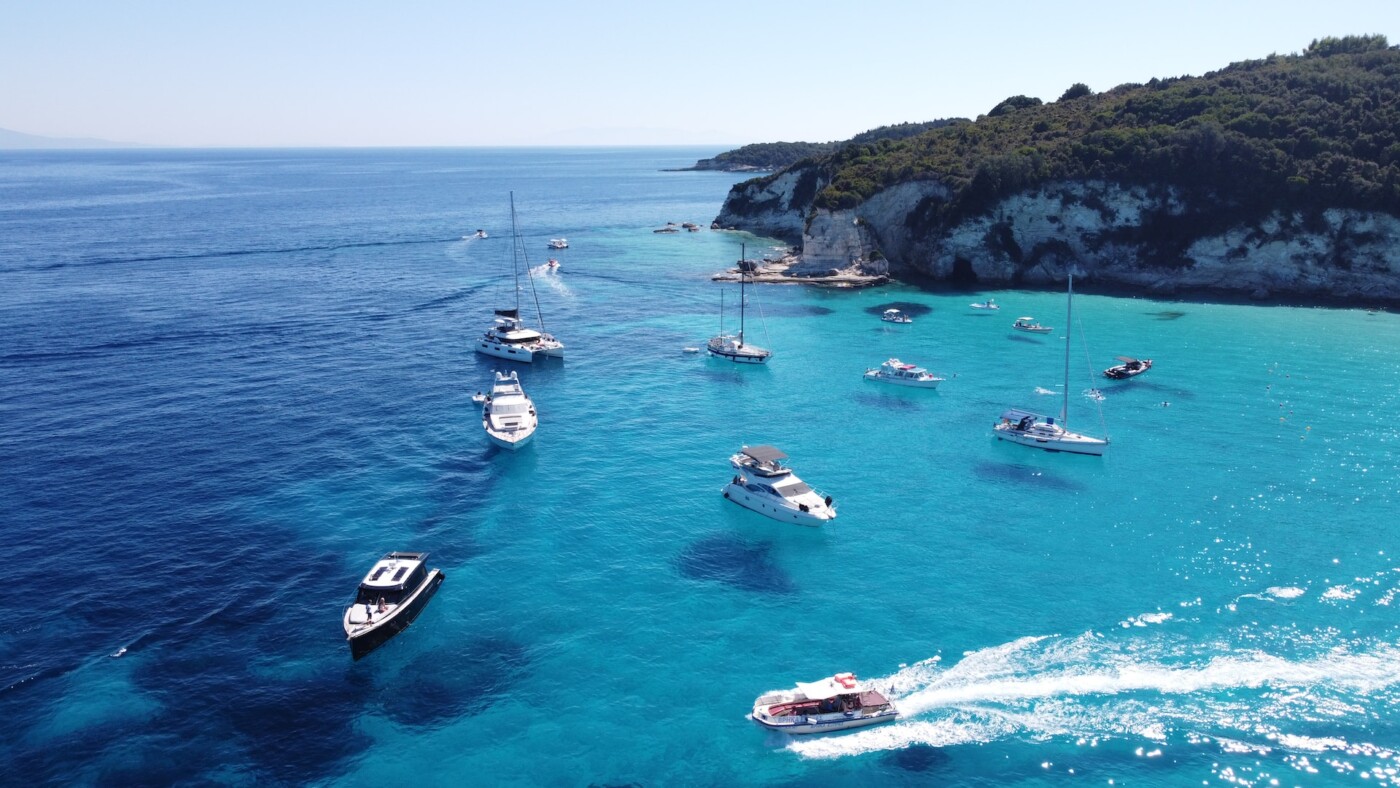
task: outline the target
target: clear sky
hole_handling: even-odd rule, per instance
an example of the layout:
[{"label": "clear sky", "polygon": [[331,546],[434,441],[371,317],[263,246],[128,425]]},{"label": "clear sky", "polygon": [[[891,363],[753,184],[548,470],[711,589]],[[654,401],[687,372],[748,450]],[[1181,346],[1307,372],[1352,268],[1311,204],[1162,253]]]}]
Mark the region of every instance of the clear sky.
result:
[{"label": "clear sky", "polygon": [[1009,95],[1024,94],[1052,101],[1076,81],[1098,90],[1160,76],[1198,75],[1239,60],[1300,51],[1317,36],[1379,33],[1400,44],[1400,0],[1102,2],[935,0],[629,2],[525,0],[352,0],[108,1],[11,0],[0,14],[0,127],[27,133],[173,146],[398,146],[706,144],[843,139],[874,126],[955,116],[976,117]]}]

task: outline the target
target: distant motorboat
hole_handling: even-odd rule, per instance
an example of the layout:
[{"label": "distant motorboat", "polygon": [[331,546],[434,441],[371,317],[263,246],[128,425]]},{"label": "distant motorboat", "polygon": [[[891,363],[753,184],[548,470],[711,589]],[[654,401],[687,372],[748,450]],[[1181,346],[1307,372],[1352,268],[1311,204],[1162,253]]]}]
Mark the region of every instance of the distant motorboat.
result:
[{"label": "distant motorboat", "polygon": [[439,569],[426,569],[427,552],[390,552],[377,561],[361,582],[355,599],[343,615],[343,626],[350,646],[353,659],[358,660],[410,625],[426,606],[445,577]]},{"label": "distant motorboat", "polygon": [[557,270],[560,266],[558,260],[553,258],[549,258],[546,265],[547,269],[551,270]]},{"label": "distant motorboat", "polygon": [[474,238],[484,239],[488,237],[487,232],[479,228],[475,233]]},{"label": "distant motorboat", "polygon": [[1143,373],[1150,369],[1154,362],[1150,359],[1139,359],[1123,356],[1117,356],[1116,359],[1123,363],[1104,370],[1103,374],[1112,379],[1127,379]]},{"label": "distant motorboat", "polygon": [[1024,316],[1017,319],[1013,324],[1013,329],[1024,332],[1043,334],[1052,332],[1054,328],[1041,325],[1035,321],[1033,317],[1028,316]]},{"label": "distant motorboat", "polygon": [[565,249],[569,247],[568,241],[562,237],[557,239],[551,239],[548,243],[548,248],[553,249]]},{"label": "distant motorboat", "polygon": [[839,673],[834,676],[810,683],[798,683],[794,689],[767,694],[755,700],[751,719],[766,729],[794,735],[819,733],[863,727],[896,719],[899,713],[894,704],[880,692],[859,682],[853,673]]},{"label": "distant motorboat", "polygon": [[972,303],[969,305],[971,309],[976,310],[985,314],[1001,309],[999,305],[995,303],[994,299],[989,298],[984,302]]},{"label": "distant motorboat", "polygon": [[776,520],[804,525],[816,526],[836,518],[836,512],[831,497],[814,490],[782,463],[788,456],[773,446],[743,446],[741,451],[730,458],[731,466],[738,472],[722,491],[726,499]]},{"label": "distant motorboat", "polygon": [[495,372],[495,383],[483,406],[482,423],[488,438],[497,445],[508,450],[516,450],[525,445],[532,439],[538,425],[538,417],[533,403],[520,385],[516,371],[512,370],[508,376],[499,372]]},{"label": "distant motorboat", "polygon": [[885,362],[878,368],[867,369],[864,375],[865,379],[907,386],[923,388],[935,388],[946,379],[930,373],[925,369],[912,364],[902,362],[898,359],[892,358]]},{"label": "distant motorboat", "polygon": [[914,321],[908,316],[903,314],[898,308],[886,309],[882,314],[881,321],[900,324],[910,324]]},{"label": "distant motorboat", "polygon": [[691,346],[687,346],[683,348],[683,352],[687,354],[698,354],[701,349],[699,347]]}]

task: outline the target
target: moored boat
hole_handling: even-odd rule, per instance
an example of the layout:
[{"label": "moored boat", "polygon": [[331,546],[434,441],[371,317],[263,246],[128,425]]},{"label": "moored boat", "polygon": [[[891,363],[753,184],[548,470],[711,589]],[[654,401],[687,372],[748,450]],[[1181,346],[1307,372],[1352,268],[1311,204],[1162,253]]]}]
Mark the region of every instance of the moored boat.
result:
[{"label": "moored boat", "polygon": [[722,358],[736,363],[765,364],[773,354],[770,350],[745,342],[745,320],[747,300],[745,295],[746,283],[749,274],[745,273],[742,267],[742,256],[744,248],[741,244],[741,260],[740,277],[741,287],[740,310],[740,327],[737,335],[724,333],[724,320],[723,291],[721,291],[720,334],[708,339],[706,347],[710,356]]},{"label": "moored boat", "polygon": [[1034,317],[1026,316],[1018,318],[1013,324],[1012,328],[1016,330],[1031,333],[1049,333],[1053,331],[1052,327],[1044,326],[1035,321]]},{"label": "moored boat", "polygon": [[418,617],[446,576],[439,570],[426,568],[427,552],[390,552],[377,561],[361,582],[355,599],[343,615],[343,624],[354,660],[358,660],[407,627]]},{"label": "moored boat", "polygon": [[882,314],[881,321],[900,324],[910,324],[913,322],[912,318],[904,314],[898,308],[886,309]]},{"label": "moored boat", "polygon": [[[534,297],[541,330],[537,330],[526,326],[521,316],[520,303],[520,258],[524,256],[523,241],[518,230],[512,192],[510,199],[512,232],[512,271],[514,279],[515,305],[508,309],[496,309],[494,323],[476,343],[475,350],[483,354],[529,364],[537,357],[564,357],[564,344],[551,335],[543,331],[543,316],[538,309],[538,296]],[[533,295],[534,291],[533,276],[525,260],[525,273]]]},{"label": "moored boat", "polygon": [[923,388],[935,388],[946,379],[930,373],[924,368],[892,358],[885,362],[878,368],[867,369],[864,375],[865,379],[907,386]]},{"label": "moored boat", "polygon": [[499,372],[495,372],[495,382],[490,395],[483,404],[482,423],[488,438],[497,445],[508,450],[515,450],[528,443],[532,438],[538,425],[538,417],[533,403],[521,386],[516,371],[511,371],[508,376]]},{"label": "moored boat", "polygon": [[987,314],[993,311],[999,310],[1000,306],[996,304],[994,299],[988,298],[985,302],[971,303],[970,308],[984,314]]},{"label": "moored boat", "polygon": [[899,713],[893,702],[881,692],[858,681],[853,673],[840,673],[831,677],[808,683],[799,682],[794,689],[765,694],[755,700],[751,719],[767,729],[795,735],[819,733],[857,728],[894,720]]},{"label": "moored boat", "polygon": [[1103,374],[1107,377],[1113,379],[1127,379],[1143,373],[1150,369],[1154,362],[1150,359],[1140,359],[1124,356],[1117,356],[1116,359],[1122,363],[1104,370]]},{"label": "moored boat", "polygon": [[774,519],[804,525],[817,526],[836,517],[836,512],[831,497],[813,489],[782,463],[788,456],[773,446],[743,446],[740,452],[730,457],[730,464],[738,472],[722,491],[725,498],[744,507]]},{"label": "moored boat", "polygon": [[561,249],[565,249],[569,247],[568,241],[562,237],[557,239],[550,239],[548,243],[548,248],[557,250]]}]

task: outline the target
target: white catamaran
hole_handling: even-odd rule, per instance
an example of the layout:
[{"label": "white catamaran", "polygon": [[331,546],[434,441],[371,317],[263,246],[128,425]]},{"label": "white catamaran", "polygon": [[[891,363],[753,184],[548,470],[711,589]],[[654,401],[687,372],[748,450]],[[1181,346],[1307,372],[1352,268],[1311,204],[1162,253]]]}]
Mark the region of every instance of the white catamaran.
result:
[{"label": "white catamaran", "polygon": [[541,328],[537,330],[526,326],[520,315],[520,258],[525,254],[523,240],[518,231],[512,191],[510,196],[512,235],[512,270],[514,278],[515,303],[513,308],[495,310],[495,322],[476,343],[476,351],[483,354],[530,364],[537,356],[563,357],[564,345],[550,334],[543,332],[544,324],[527,259],[525,269]]}]

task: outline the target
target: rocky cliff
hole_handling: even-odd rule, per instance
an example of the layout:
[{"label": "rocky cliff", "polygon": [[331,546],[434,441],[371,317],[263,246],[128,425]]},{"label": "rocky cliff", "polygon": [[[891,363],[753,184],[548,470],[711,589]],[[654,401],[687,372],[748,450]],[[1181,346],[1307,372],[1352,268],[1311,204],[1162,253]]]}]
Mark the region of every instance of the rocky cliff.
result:
[{"label": "rocky cliff", "polygon": [[1373,36],[1317,40],[1302,54],[1238,63],[1211,74],[1122,86],[1096,95],[1080,84],[1052,104],[1015,96],[974,122],[957,123],[905,138],[839,146],[835,151],[733,187],[716,224],[777,237],[800,246],[807,275],[838,269],[905,275],[987,287],[1058,285],[1071,267],[1092,284],[1160,295],[1206,291],[1255,299],[1400,303],[1400,50]]},{"label": "rocky cliff", "polygon": [[792,272],[815,275],[854,265],[871,274],[909,274],[955,283],[993,287],[1058,285],[1072,266],[1083,281],[1161,295],[1205,290],[1260,299],[1349,300],[1400,303],[1400,218],[1380,212],[1335,208],[1315,212],[1273,211],[1248,222],[1223,224],[1209,220],[1210,206],[1190,205],[1174,188],[1130,186],[1100,181],[1053,182],[1000,200],[989,211],[928,232],[920,220],[951,195],[947,187],[932,181],[904,183],[882,191],[852,209],[825,209],[804,207],[801,192],[820,182],[820,173],[797,167],[768,183],[736,185],[717,221],[724,227],[744,229],[799,244],[804,262]]}]

